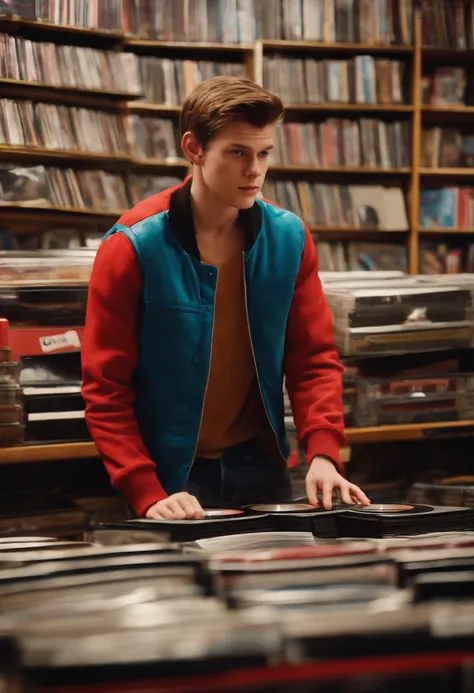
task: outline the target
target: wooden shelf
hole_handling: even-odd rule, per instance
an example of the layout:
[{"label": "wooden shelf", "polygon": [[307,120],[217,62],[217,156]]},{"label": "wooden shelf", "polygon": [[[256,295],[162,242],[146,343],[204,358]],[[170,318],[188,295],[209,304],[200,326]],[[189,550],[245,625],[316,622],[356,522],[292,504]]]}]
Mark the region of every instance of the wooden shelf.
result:
[{"label": "wooden shelf", "polygon": [[111,101],[129,102],[133,103],[132,99],[138,99],[142,98],[142,94],[133,94],[126,92],[120,92],[91,89],[84,87],[62,86],[58,86],[46,83],[0,78],[0,87],[2,90],[2,96],[6,97],[6,92],[9,92],[8,98],[17,98],[21,95],[22,100],[32,100],[37,101],[42,100],[63,103],[65,98],[74,99],[75,105],[87,105],[102,104]]},{"label": "wooden shelf", "polygon": [[315,167],[292,164],[286,165],[273,165],[269,167],[269,174],[300,173],[304,175],[319,174],[326,174],[361,175],[392,176],[407,175],[411,173],[411,168],[388,169],[367,167],[348,167],[344,166],[332,167]]},{"label": "wooden shelf", "polygon": [[123,42],[126,35],[122,32],[104,30],[55,24],[42,21],[0,17],[0,31],[12,34],[18,34],[24,36],[34,36],[39,37],[44,41],[46,36],[55,35],[59,37],[64,37],[70,40],[76,39],[88,43],[103,44],[104,41],[114,43]]},{"label": "wooden shelf", "polygon": [[137,101],[137,102],[131,101],[133,102],[127,102],[126,107],[127,111],[134,114],[146,116],[161,116],[165,115],[178,116],[181,112],[181,106],[172,106],[164,104],[154,104]]},{"label": "wooden shelf", "polygon": [[252,51],[254,50],[254,44],[232,44],[216,42],[196,42],[164,41],[149,39],[133,39],[129,38],[125,40],[125,47],[131,50],[147,51],[154,52],[158,51],[183,52],[200,52],[219,53],[240,54]]},{"label": "wooden shelf", "polygon": [[443,235],[455,235],[466,234],[470,235],[474,234],[474,228],[468,229],[444,228],[437,228],[427,229],[419,228],[419,234],[430,235],[440,234]]},{"label": "wooden shelf", "polygon": [[190,166],[188,161],[184,159],[177,159],[173,161],[162,160],[149,158],[150,159],[132,159],[131,164],[132,168],[144,170],[149,169],[165,168],[170,169],[181,169],[186,168],[187,170]]},{"label": "wooden shelf", "polygon": [[[6,204],[0,203],[0,217],[3,222],[14,226],[18,224],[26,224],[26,228],[21,230],[29,233],[33,232],[30,225],[34,223],[37,234],[54,227],[59,227],[73,223],[78,226],[89,225],[96,223],[102,225],[107,222],[112,222],[118,219],[126,210],[108,210],[45,206],[35,206],[19,203],[10,203]],[[19,228],[14,228],[17,233]]]},{"label": "wooden shelf", "polygon": [[72,151],[55,150],[38,147],[16,147],[4,145],[0,145],[0,160],[37,161],[51,166],[64,164],[65,162],[79,164],[89,164],[95,168],[99,167],[108,168],[124,168],[128,166],[133,168],[146,169],[165,168],[172,169],[189,167],[189,163],[184,159],[178,159],[174,161],[169,161],[157,159],[137,159],[125,154],[120,155],[86,152],[78,150]]},{"label": "wooden shelf", "polygon": [[95,458],[98,454],[94,444],[90,442],[83,442],[79,443],[71,443],[36,445],[25,445],[6,448],[0,448],[0,464],[19,464],[23,463],[78,459]]},{"label": "wooden shelf", "polygon": [[[285,104],[285,110],[287,113],[310,112],[346,112],[365,113],[413,113],[413,106],[404,104],[351,104],[339,102],[327,102],[325,103]],[[181,107],[171,105],[146,103],[138,101],[134,101],[126,104],[127,110],[133,113],[146,115],[153,114],[179,115],[181,111]]]},{"label": "wooden shelf", "polygon": [[337,102],[325,102],[327,103],[303,104],[285,104],[285,111],[290,113],[293,112],[337,112],[376,113],[409,113],[413,112],[413,106],[404,104],[360,104]]},{"label": "wooden shelf", "polygon": [[397,55],[410,54],[414,52],[414,46],[410,45],[380,45],[360,43],[329,43],[305,41],[269,40],[262,40],[261,42],[264,52],[276,51],[277,52],[308,52],[335,53],[366,54],[392,54]]},{"label": "wooden shelf", "polygon": [[428,168],[420,168],[420,175],[430,177],[474,177],[474,168],[460,167],[454,168]]},{"label": "wooden shelf", "polygon": [[455,104],[449,107],[445,106],[425,105],[422,106],[422,113],[429,113],[450,114],[448,115],[457,114],[474,114],[474,106],[468,106],[460,104],[461,105]]},{"label": "wooden shelf", "polygon": [[80,164],[86,163],[96,168],[100,166],[105,168],[112,167],[123,167],[133,161],[129,155],[116,155],[104,153],[96,153],[77,150],[69,151],[50,149],[39,147],[27,147],[0,145],[0,159],[10,161],[14,160],[19,161],[31,162],[36,161],[40,163],[52,166],[55,164],[60,165],[66,162]]},{"label": "wooden shelf", "polygon": [[346,430],[346,434],[349,444],[354,445],[359,444],[382,443],[428,439],[434,437],[449,437],[455,434],[461,435],[470,433],[466,429],[474,428],[474,420],[468,420],[467,421],[441,422],[416,424],[385,426],[370,428],[352,428]]},{"label": "wooden shelf", "polygon": [[325,226],[308,226],[311,234],[348,234],[371,235],[381,236],[397,234],[407,234],[410,229],[400,230],[388,230],[376,228],[343,227],[333,226],[335,227]]},{"label": "wooden shelf", "polygon": [[[471,435],[471,429],[474,435],[474,421],[470,421],[442,422],[393,426],[383,426],[371,428],[352,428],[346,429],[346,435],[349,445],[409,441],[429,439],[431,437],[448,437],[454,434],[461,435]],[[0,464],[12,464],[98,457],[98,452],[93,442],[84,442],[82,443],[71,443],[36,445],[27,445],[4,448],[0,448]]]},{"label": "wooden shelf", "polygon": [[462,64],[471,63],[474,59],[474,48],[463,50],[443,47],[435,47],[423,46],[421,52],[422,58],[424,62],[443,62],[445,61],[451,64]]}]

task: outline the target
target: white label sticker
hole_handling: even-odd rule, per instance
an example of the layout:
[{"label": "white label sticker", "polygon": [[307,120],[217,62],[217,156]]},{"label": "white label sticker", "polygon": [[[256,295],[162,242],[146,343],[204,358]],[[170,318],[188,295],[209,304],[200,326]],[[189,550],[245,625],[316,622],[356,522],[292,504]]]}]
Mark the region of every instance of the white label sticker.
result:
[{"label": "white label sticker", "polygon": [[41,350],[46,353],[66,348],[80,348],[81,344],[78,332],[75,330],[71,330],[64,333],[51,336],[41,337],[39,339]]}]

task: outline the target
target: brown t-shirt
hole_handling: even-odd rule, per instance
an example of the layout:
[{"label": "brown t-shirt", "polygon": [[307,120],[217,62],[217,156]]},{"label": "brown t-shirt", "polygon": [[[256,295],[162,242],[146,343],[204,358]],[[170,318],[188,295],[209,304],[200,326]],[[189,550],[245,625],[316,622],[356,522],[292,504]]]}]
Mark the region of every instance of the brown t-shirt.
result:
[{"label": "brown t-shirt", "polygon": [[247,318],[245,299],[243,255],[239,252],[218,267],[218,280],[215,299],[215,309],[210,372],[196,456],[218,458],[226,448],[256,437],[268,426],[258,387]]}]

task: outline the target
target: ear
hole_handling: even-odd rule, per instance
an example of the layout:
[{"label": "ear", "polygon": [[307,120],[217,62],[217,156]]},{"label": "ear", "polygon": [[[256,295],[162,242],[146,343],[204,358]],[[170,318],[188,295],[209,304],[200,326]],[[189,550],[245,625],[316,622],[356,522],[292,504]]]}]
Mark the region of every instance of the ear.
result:
[{"label": "ear", "polygon": [[188,131],[183,136],[181,142],[181,147],[184,154],[185,158],[189,161],[194,165],[201,166],[203,162],[204,152],[203,148],[198,142],[194,134]]}]

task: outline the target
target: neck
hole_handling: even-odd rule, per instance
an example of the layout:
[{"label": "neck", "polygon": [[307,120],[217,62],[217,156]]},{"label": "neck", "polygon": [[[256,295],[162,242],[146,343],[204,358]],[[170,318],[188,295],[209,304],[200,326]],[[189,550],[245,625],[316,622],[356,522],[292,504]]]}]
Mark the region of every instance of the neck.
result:
[{"label": "neck", "polygon": [[223,205],[221,201],[204,183],[198,173],[193,175],[190,194],[193,217],[196,233],[200,234],[220,234],[229,231],[235,227],[239,212],[236,208]]}]

